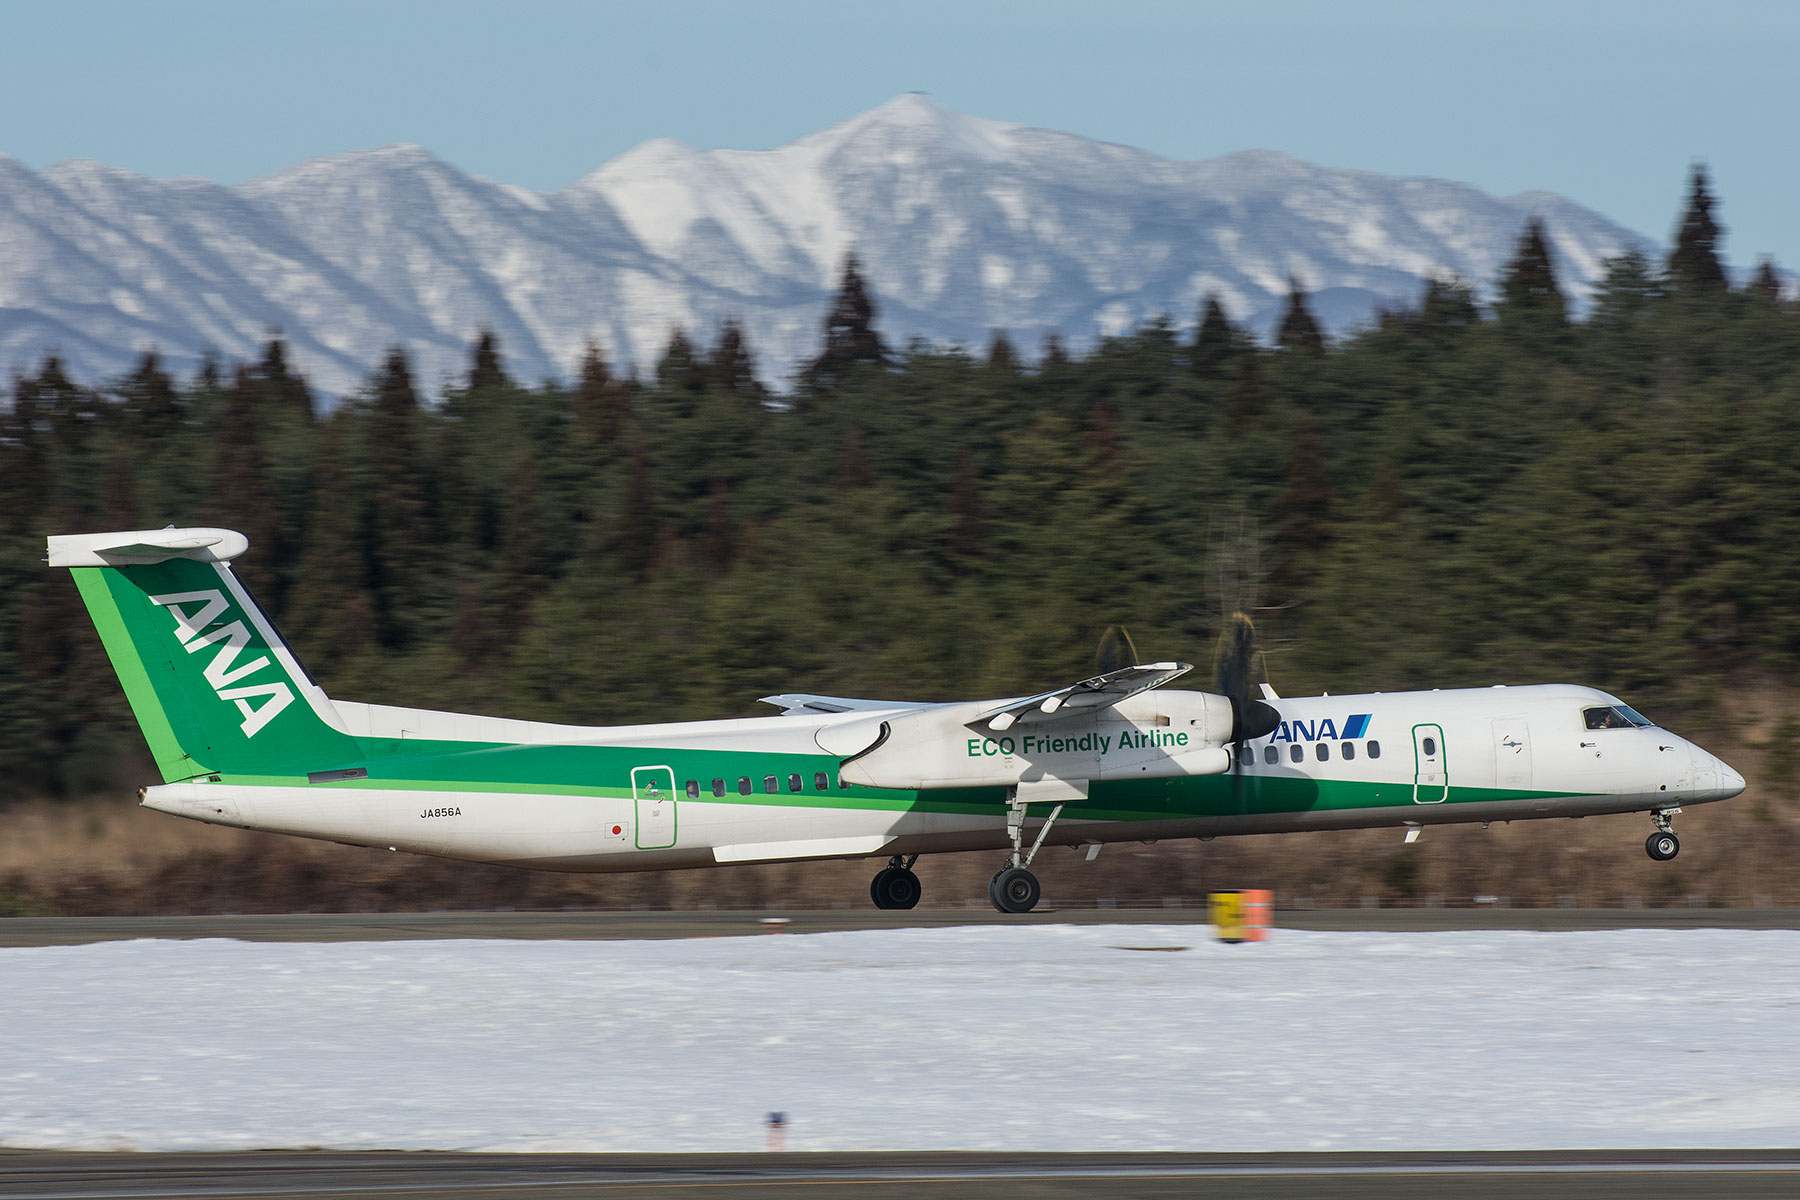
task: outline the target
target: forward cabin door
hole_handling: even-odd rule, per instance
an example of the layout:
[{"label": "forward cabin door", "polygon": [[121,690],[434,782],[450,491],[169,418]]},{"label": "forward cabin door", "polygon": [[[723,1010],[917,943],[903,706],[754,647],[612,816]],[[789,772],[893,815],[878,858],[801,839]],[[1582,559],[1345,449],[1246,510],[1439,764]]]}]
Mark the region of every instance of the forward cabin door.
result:
[{"label": "forward cabin door", "polygon": [[673,769],[667,766],[647,766],[634,769],[631,774],[636,816],[636,847],[640,849],[668,848],[675,844],[677,836],[677,803]]},{"label": "forward cabin door", "polygon": [[1442,728],[1434,723],[1413,726],[1413,739],[1415,750],[1415,772],[1414,803],[1440,803],[1447,799],[1448,789],[1447,757]]},{"label": "forward cabin door", "polygon": [[1499,719],[1491,723],[1495,766],[1495,788],[1507,791],[1528,791],[1532,786],[1532,753],[1527,720],[1522,717]]}]

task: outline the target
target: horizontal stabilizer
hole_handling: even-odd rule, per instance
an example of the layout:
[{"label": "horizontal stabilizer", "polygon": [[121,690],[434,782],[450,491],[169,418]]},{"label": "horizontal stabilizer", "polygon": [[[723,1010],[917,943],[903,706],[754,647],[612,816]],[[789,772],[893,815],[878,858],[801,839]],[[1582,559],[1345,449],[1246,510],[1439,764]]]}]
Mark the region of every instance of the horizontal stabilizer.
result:
[{"label": "horizontal stabilizer", "polygon": [[1131,666],[1091,678],[1062,688],[1002,704],[984,711],[967,724],[982,727],[1001,732],[1019,723],[1039,723],[1087,713],[1116,704],[1131,696],[1163,685],[1192,670],[1192,665],[1178,662]]},{"label": "horizontal stabilizer", "polygon": [[91,534],[50,536],[47,540],[48,564],[53,567],[115,567],[156,564],[178,558],[204,562],[226,562],[243,554],[248,548],[248,540],[237,531],[209,528],[167,528],[160,530],[145,530]]}]

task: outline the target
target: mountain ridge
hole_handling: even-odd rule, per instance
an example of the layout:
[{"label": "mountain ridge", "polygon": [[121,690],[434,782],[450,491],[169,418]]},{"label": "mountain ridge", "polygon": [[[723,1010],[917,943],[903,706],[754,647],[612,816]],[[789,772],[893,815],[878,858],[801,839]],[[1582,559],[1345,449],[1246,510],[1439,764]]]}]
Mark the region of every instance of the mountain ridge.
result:
[{"label": "mountain ridge", "polygon": [[1498,199],[1455,181],[1319,166],[1280,151],[1249,149],[1191,163],[1072,134],[957,113],[914,92],[770,150],[697,150],[665,137],[640,144],[556,190],[541,193],[464,172],[420,146],[403,143],[312,158],[233,187],[193,177],[160,180],[88,160],[68,160],[36,172],[0,153],[0,365],[27,372],[44,353],[61,352],[76,376],[97,380],[119,375],[151,344],[178,370],[192,369],[207,351],[249,360],[272,329],[289,339],[295,364],[326,394],[354,393],[393,344],[406,348],[427,391],[460,373],[477,330],[493,329],[518,378],[567,377],[591,338],[619,365],[654,365],[676,325],[707,341],[726,318],[742,321],[765,380],[779,387],[815,348],[845,254],[855,248],[874,292],[883,336],[978,347],[1000,328],[1029,350],[1053,330],[1075,349],[1163,314],[1186,326],[1207,291],[1219,294],[1233,318],[1265,336],[1284,305],[1290,276],[1317,295],[1320,320],[1339,335],[1385,304],[1411,302],[1427,278],[1455,274],[1489,293],[1527,218],[1542,216],[1565,288],[1580,302],[1608,257],[1630,248],[1658,255],[1659,244],[1561,196],[1536,190]]}]

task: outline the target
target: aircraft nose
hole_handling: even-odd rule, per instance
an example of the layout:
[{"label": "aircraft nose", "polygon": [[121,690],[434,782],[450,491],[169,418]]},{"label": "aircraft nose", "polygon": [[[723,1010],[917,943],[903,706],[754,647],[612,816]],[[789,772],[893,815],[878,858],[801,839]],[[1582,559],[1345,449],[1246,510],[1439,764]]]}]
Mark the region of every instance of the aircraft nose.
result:
[{"label": "aircraft nose", "polygon": [[1742,775],[1723,761],[1714,756],[1713,763],[1717,772],[1719,799],[1728,799],[1738,796],[1745,790],[1746,784]]}]

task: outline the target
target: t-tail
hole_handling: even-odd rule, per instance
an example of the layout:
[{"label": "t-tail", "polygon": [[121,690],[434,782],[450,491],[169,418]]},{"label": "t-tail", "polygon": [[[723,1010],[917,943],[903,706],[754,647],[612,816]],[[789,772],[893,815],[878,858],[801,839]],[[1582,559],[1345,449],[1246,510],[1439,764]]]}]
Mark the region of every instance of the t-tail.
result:
[{"label": "t-tail", "polygon": [[70,570],[165,782],[214,776],[261,777],[300,776],[361,759],[362,752],[325,694],[314,684],[232,571],[229,562],[249,548],[243,534],[223,529],[165,529],[49,537],[48,563]]}]

